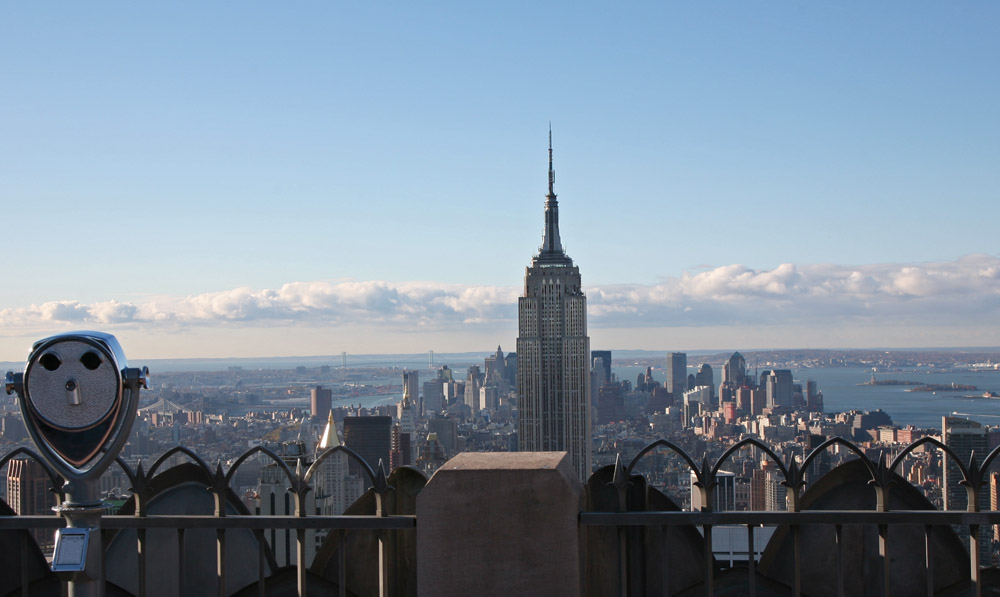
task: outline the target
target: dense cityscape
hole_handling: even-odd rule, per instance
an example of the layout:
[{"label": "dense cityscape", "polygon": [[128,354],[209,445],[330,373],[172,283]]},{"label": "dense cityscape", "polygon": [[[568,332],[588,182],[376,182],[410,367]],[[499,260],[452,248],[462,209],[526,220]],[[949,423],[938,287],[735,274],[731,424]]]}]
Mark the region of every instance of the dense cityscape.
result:
[{"label": "dense cityscape", "polygon": [[[228,465],[250,447],[260,444],[308,463],[336,437],[363,455],[374,467],[380,460],[387,469],[413,465],[429,476],[452,456],[465,451],[499,452],[517,450],[517,355],[499,350],[478,363],[429,365],[421,370],[389,366],[346,366],[333,364],[282,369],[246,369],[236,366],[220,371],[154,373],[123,456],[132,464],[148,463],[177,444],[189,447],[209,462]],[[590,377],[594,424],[592,445],[594,470],[613,463],[619,454],[629,459],[654,439],[666,438],[695,454],[717,457],[725,447],[748,436],[767,440],[780,454],[800,458],[830,437],[845,437],[867,447],[873,457],[882,452],[890,458],[904,446],[926,435],[941,437],[941,427],[924,429],[892,424],[892,412],[874,411],[825,412],[823,390],[807,377],[812,366],[875,367],[888,373],[920,367],[938,372],[997,371],[1000,353],[986,351],[778,351],[699,355],[696,367],[684,353],[671,353],[664,358],[616,359],[611,351],[594,351]],[[772,467],[748,451],[732,460],[732,510],[783,510],[785,493]],[[938,507],[964,508],[964,491],[947,498],[947,475],[937,450],[920,451],[906,462],[905,477]],[[684,508],[691,508],[691,484],[685,464],[663,454],[644,460],[642,473]],[[332,479],[316,494],[316,505],[324,512],[340,513],[365,490],[362,474],[344,470],[336,488]],[[30,444],[14,399],[3,404],[1,453]],[[244,467],[235,487],[251,511],[259,511],[263,462]],[[120,469],[111,469],[101,481],[108,500],[123,500],[129,483]],[[964,449],[982,454],[1000,444],[1000,429],[970,424],[981,431],[979,442]],[[852,456],[833,451],[809,475],[819,475]],[[646,368],[636,379],[619,379],[614,370]],[[769,368],[755,373],[747,368],[748,360]],[[372,427],[352,426],[365,417]],[[998,491],[994,474],[990,490]]]}]

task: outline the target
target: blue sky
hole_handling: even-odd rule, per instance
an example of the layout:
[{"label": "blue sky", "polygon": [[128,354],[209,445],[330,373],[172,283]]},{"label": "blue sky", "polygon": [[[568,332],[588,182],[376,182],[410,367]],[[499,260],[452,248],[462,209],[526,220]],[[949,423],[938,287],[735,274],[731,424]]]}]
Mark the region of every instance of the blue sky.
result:
[{"label": "blue sky", "polygon": [[68,329],[95,328],[116,332],[132,355],[167,357],[479,350],[501,343],[514,347],[516,306],[524,268],[540,241],[548,123],[552,121],[563,241],[582,271],[591,306],[590,327],[594,347],[666,349],[852,346],[1000,346],[1000,251],[997,239],[1000,148],[999,7],[964,2],[631,4],[441,3],[177,3],[153,7],[111,1],[97,5],[6,3],[0,7],[0,194],[6,274],[0,282],[0,359],[21,360],[33,339]]}]

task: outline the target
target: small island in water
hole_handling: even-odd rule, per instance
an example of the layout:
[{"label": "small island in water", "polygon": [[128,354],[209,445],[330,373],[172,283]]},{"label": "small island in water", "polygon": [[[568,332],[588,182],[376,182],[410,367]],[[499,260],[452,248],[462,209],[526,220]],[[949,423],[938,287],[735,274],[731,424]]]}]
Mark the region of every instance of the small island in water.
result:
[{"label": "small island in water", "polygon": [[[979,391],[975,385],[959,384],[953,382],[949,384],[928,384],[924,382],[888,379],[889,380],[876,380],[874,368],[873,368],[871,379],[857,385],[890,386],[915,386],[906,390],[909,392],[926,392],[949,391]],[[993,396],[982,396],[985,397],[995,397]]]},{"label": "small island in water", "polygon": [[949,391],[977,391],[978,389],[975,385],[969,385],[952,383],[950,384],[927,384],[914,387],[907,389],[908,392],[926,392]]}]

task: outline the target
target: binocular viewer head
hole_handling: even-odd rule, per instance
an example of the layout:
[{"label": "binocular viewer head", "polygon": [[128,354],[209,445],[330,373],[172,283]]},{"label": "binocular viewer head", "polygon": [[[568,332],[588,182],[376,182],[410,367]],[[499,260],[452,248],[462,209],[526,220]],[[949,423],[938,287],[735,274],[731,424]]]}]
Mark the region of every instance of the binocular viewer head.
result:
[{"label": "binocular viewer head", "polygon": [[120,345],[114,336],[100,332],[82,331],[61,334],[40,340],[33,345],[23,373],[8,372],[5,381],[7,393],[17,393],[26,428],[46,461],[69,481],[85,480],[100,474],[115,458],[126,440],[135,416],[140,388],[146,387],[148,370],[129,368]]}]

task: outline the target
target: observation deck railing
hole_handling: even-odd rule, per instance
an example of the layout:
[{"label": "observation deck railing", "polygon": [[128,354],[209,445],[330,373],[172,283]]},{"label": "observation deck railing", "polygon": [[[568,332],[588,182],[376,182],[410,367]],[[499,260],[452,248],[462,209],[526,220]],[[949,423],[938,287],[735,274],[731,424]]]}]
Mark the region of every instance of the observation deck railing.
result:
[{"label": "observation deck railing", "polygon": [[[586,486],[587,504],[579,514],[580,543],[565,548],[581,550],[586,569],[582,581],[588,593],[631,595],[662,594],[715,595],[723,574],[713,555],[712,528],[731,525],[746,529],[748,552],[745,594],[756,596],[765,580],[787,594],[853,594],[859,575],[866,578],[865,594],[914,594],[901,583],[900,570],[907,570],[906,587],[920,583],[926,596],[956,590],[954,583],[942,587],[942,565],[949,575],[960,574],[964,594],[981,595],[991,582],[984,578],[980,556],[980,529],[1000,524],[1000,511],[980,511],[980,499],[992,464],[1000,452],[1000,446],[980,461],[975,453],[964,463],[952,449],[933,437],[924,437],[905,447],[890,461],[882,455],[872,460],[858,445],[838,437],[825,442],[799,460],[779,457],[768,445],[752,437],[733,444],[714,462],[703,456],[700,463],[667,439],[646,445],[626,466],[620,455],[612,470],[595,473]],[[350,594],[346,576],[348,566],[347,532],[373,531],[377,542],[377,595],[417,594],[416,552],[407,566],[400,567],[396,531],[419,533],[416,514],[392,514],[392,488],[380,462],[376,471],[351,449],[340,446],[324,451],[309,468],[289,465],[283,457],[261,446],[243,453],[226,471],[218,464],[214,469],[188,448],[176,447],[157,458],[146,473],[141,464],[133,469],[120,458],[116,461],[130,481],[135,514],[103,516],[101,525],[107,531],[135,530],[138,561],[138,595],[161,594],[148,585],[149,554],[148,531],[171,528],[178,535],[178,587],[184,587],[184,532],[194,529],[215,530],[216,587],[205,586],[205,594],[227,595],[227,533],[248,529],[257,537],[257,595],[268,595],[266,530],[293,531],[296,538],[295,565],[296,585],[293,594],[310,595],[305,533],[311,529],[336,531],[338,566],[337,593]],[[786,492],[787,511],[712,511],[721,470],[740,450],[756,450],[772,462]],[[960,473],[969,500],[963,511],[889,507],[903,494],[917,491],[897,474],[905,458],[918,449],[937,449]],[[373,515],[318,516],[307,513],[306,496],[321,464],[337,452],[346,453],[363,471],[376,507]],[[807,470],[814,461],[834,446],[856,456],[855,469],[862,469],[874,508],[846,507],[814,510],[804,499]],[[225,506],[235,474],[243,463],[257,454],[272,461],[279,468],[294,499],[295,513],[281,516],[231,515]],[[172,456],[183,454],[203,472],[216,506],[213,515],[161,515],[146,512],[151,496],[150,481]],[[703,510],[682,512],[665,506],[636,471],[645,456],[660,448],[675,453],[692,473]],[[755,540],[763,526],[780,526],[790,551],[790,576],[779,578],[762,573]],[[679,572],[671,559],[650,563],[650,557],[670,553],[671,544],[656,547],[651,541],[669,542],[670,530],[700,530],[699,553],[691,553],[693,542],[682,545],[698,569],[679,571],[698,581],[681,586],[670,579]],[[56,516],[0,516],[0,537],[18,531],[61,528],[64,519]],[[814,567],[803,564],[815,555],[808,542],[816,540],[816,529],[823,529],[833,556],[826,570],[833,583],[819,587]],[[20,533],[18,552],[5,555],[9,566],[19,565],[21,595],[31,595],[27,563],[32,551],[30,533]],[[854,567],[862,547],[854,543],[858,526],[877,531],[877,555],[865,561],[865,571]],[[969,550],[966,556],[940,550],[958,541],[951,527],[968,529]],[[0,469],[18,455],[31,458],[46,466],[32,450],[20,448],[0,458]],[[58,500],[63,499],[61,478],[46,467]],[[468,554],[481,561],[504,557],[504,553]],[[468,486],[470,504],[475,502],[475,493],[490,489]],[[913,529],[922,536],[923,546],[912,545]],[[921,556],[896,563],[897,556],[916,553]],[[730,569],[727,583],[738,570]]]},{"label": "observation deck railing", "polygon": [[[389,531],[414,530],[416,522],[415,516],[390,514],[387,504],[394,487],[389,485],[382,461],[375,470],[356,452],[342,445],[323,451],[305,471],[300,458],[294,471],[282,456],[263,446],[257,446],[245,452],[225,472],[220,462],[214,470],[194,452],[182,446],[172,448],[159,457],[146,472],[141,463],[133,470],[120,456],[115,461],[127,476],[135,506],[133,515],[106,515],[101,518],[101,528],[110,531],[134,529],[137,535],[138,577],[138,595],[144,597],[149,591],[147,580],[149,566],[147,532],[153,529],[174,529],[177,534],[177,579],[178,595],[184,595],[185,559],[185,532],[192,529],[216,530],[216,563],[217,595],[229,595],[225,554],[227,531],[243,529],[252,531],[257,539],[257,595],[266,596],[267,545],[263,534],[264,530],[286,530],[296,535],[295,569],[297,582],[296,593],[301,596],[309,594],[306,530],[341,531],[336,548],[338,556],[338,593],[342,597],[348,594],[346,578],[347,562],[346,543],[347,533],[354,531],[375,531],[378,543],[378,595],[398,595],[396,575],[391,572],[390,553],[394,546],[385,534]],[[364,472],[375,501],[375,515],[308,515],[306,495],[313,489],[310,485],[324,461],[340,452],[345,454]],[[240,466],[257,453],[269,459],[280,469],[294,498],[294,515],[227,515],[231,483]],[[210,480],[206,487],[215,500],[215,513],[210,515],[157,515],[146,512],[152,494],[150,482],[162,466],[177,453],[187,456]],[[62,517],[48,515],[0,516],[0,531],[25,531],[39,529],[57,529],[66,525]],[[27,456],[44,467],[59,503],[65,500],[62,479],[31,449],[19,448],[0,458],[0,471],[17,456]],[[26,596],[32,594],[27,564],[31,550],[29,533],[21,533],[17,562],[20,568],[20,594]],[[202,594],[211,594],[207,586]]]},{"label": "observation deck railing", "polygon": [[[861,548],[845,541],[845,525],[868,525],[878,529],[878,587],[865,586],[865,594],[891,596],[894,580],[890,550],[890,529],[906,525],[921,527],[923,535],[923,560],[919,563],[910,562],[911,568],[921,568],[927,596],[935,595],[935,547],[933,543],[937,528],[964,527],[969,531],[968,566],[969,595],[983,595],[984,583],[980,558],[980,528],[1000,524],[1000,511],[980,511],[980,499],[991,466],[1000,452],[1000,447],[995,448],[981,462],[975,453],[964,463],[950,447],[930,436],[915,441],[901,450],[889,463],[882,453],[874,462],[854,443],[838,437],[827,440],[806,455],[800,463],[793,459],[783,460],[766,444],[754,438],[747,438],[732,445],[713,463],[705,456],[699,464],[675,443],[662,439],[647,445],[625,466],[619,454],[608,488],[613,488],[618,502],[608,511],[585,511],[580,514],[581,526],[591,528],[614,528],[618,530],[617,594],[621,596],[651,594],[649,584],[645,580],[648,570],[634,532],[644,528],[692,526],[701,530],[704,540],[701,560],[704,595],[713,596],[718,572],[713,553],[712,528],[718,526],[737,526],[747,529],[747,595],[757,595],[758,580],[755,552],[755,531],[764,526],[785,526],[791,534],[793,557],[790,594],[797,596],[810,593],[805,588],[813,579],[803,576],[803,549],[800,536],[805,525],[820,525],[829,528],[829,540],[835,544],[834,576],[836,588],[823,586],[818,592],[840,595],[855,594],[845,588],[846,581],[860,572],[847,568],[844,553]],[[891,510],[889,506],[893,486],[903,484],[914,489],[896,473],[905,458],[920,447],[937,448],[961,473],[961,485],[967,490],[968,510]],[[787,511],[711,511],[720,471],[733,454],[748,448],[759,450],[774,464],[781,476],[780,485],[787,489]],[[839,509],[810,510],[801,508],[808,466],[834,445],[852,452],[867,472],[867,483],[874,493],[875,506],[873,510]],[[700,492],[702,511],[683,511],[647,510],[647,493],[630,497],[628,493],[636,478],[633,472],[644,456],[657,448],[664,448],[679,456],[696,478],[692,485]],[[668,579],[661,579],[661,587],[670,587]]]}]

